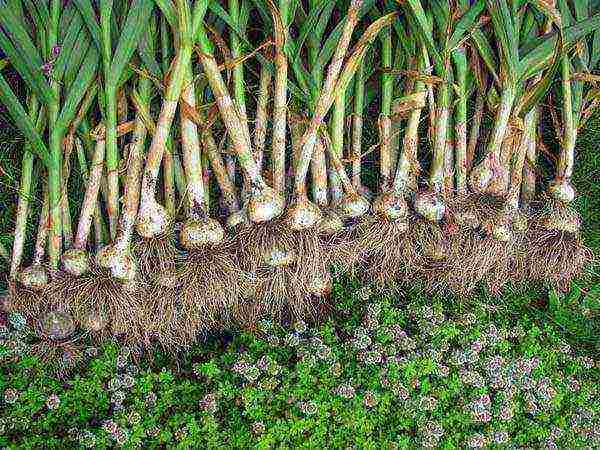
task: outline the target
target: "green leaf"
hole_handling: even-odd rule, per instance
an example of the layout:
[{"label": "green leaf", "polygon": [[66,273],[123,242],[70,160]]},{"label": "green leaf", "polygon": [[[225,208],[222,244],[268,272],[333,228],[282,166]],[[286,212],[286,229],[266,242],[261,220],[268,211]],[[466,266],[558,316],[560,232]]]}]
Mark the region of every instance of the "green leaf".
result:
[{"label": "green leaf", "polygon": [[177,13],[174,5],[173,4],[172,0],[154,0],[157,7],[161,10],[162,14],[167,21],[171,28],[176,29],[178,24]]},{"label": "green leaf", "polygon": [[25,0],[28,12],[33,16],[36,16],[39,23],[43,24],[47,24],[51,21],[50,16],[46,1]]},{"label": "green leaf", "polygon": [[203,22],[208,6],[208,0],[197,0],[192,11],[192,31],[194,39],[196,38],[200,24]]},{"label": "green leaf", "polygon": [[110,71],[110,77],[106,82],[110,85],[116,85],[121,77],[125,67],[129,62],[134,52],[138,45],[144,31],[153,9],[152,0],[133,0],[124,25],[121,31],[121,36],[117,45],[112,61]]},{"label": "green leaf", "polygon": [[497,72],[498,64],[496,57],[492,48],[487,38],[484,34],[481,29],[473,30],[472,39],[474,43],[481,58],[485,64],[488,70],[491,74],[494,80],[495,84],[499,86],[500,82],[499,77]]},{"label": "green leaf", "polygon": [[94,45],[91,41],[89,34],[85,34],[75,42],[75,46],[71,52],[70,57],[65,69],[62,79],[64,89],[70,89],[71,84],[76,78],[86,56],[90,45]]},{"label": "green leaf", "polygon": [[[311,9],[305,20],[299,30],[297,38],[293,40],[293,44],[295,47],[288,57],[291,61],[294,61],[300,57],[302,46],[303,48],[304,43],[309,36],[318,33],[316,30],[322,9],[327,4],[327,0],[321,0],[317,7]],[[287,41],[291,41],[289,38]]]},{"label": "green leaf", "polygon": [[[164,16],[161,15],[160,19],[160,33],[160,44],[161,64],[162,72],[165,73],[168,71],[171,62],[172,52],[172,41],[168,29],[168,23]],[[199,33],[196,33],[196,39]]]},{"label": "green leaf", "polygon": [[[47,9],[44,4],[44,2],[35,2],[32,0],[25,0],[27,12],[28,12],[33,21],[35,26],[33,31],[37,32],[38,38],[37,40],[43,56],[47,56],[49,53],[49,49],[47,48],[46,31],[46,26],[50,21]],[[20,17],[23,21],[23,16],[21,13]]]},{"label": "green leaf", "polygon": [[44,163],[48,167],[52,164],[49,153],[43,141],[34,124],[2,75],[0,73],[0,100],[6,107],[9,114],[13,120],[14,124],[25,137],[31,145],[31,149]]},{"label": "green leaf", "polygon": [[11,9],[6,4],[3,0],[0,4],[0,24],[4,29],[2,34],[2,45],[6,53],[11,55],[10,59],[14,66],[20,68],[29,78],[35,88],[36,93],[45,104],[50,104],[56,101],[56,97],[43,76],[42,69],[44,62],[41,57],[38,50],[29,36],[20,20],[16,17]]},{"label": "green leaf", "polygon": [[96,14],[90,0],[73,0],[73,2],[79,11],[98,50],[100,52],[102,48],[101,39],[101,33],[99,25],[96,16]]},{"label": "green leaf", "polygon": [[335,92],[345,92],[365,53],[373,41],[382,30],[393,23],[397,16],[397,13],[391,13],[378,19],[369,26],[361,36],[358,42],[355,46],[351,54],[344,65],[343,69],[338,78],[336,85]]},{"label": "green leaf", "polygon": [[594,33],[592,40],[591,51],[589,65],[589,70],[593,70],[598,68],[598,63],[600,60],[600,31],[596,30]]},{"label": "green leaf", "polygon": [[[335,7],[335,1],[325,1],[320,9],[321,11],[318,17],[318,21],[311,35],[316,41],[321,41],[326,30],[327,25],[331,18],[332,13]],[[314,9],[315,10],[319,9],[316,6]],[[312,15],[313,10],[311,10]]]},{"label": "green leaf", "polygon": [[[538,38],[527,50],[520,60],[518,72],[521,79],[526,79],[542,70],[550,64],[554,51],[558,37],[558,33],[556,31],[548,35]],[[575,42],[594,31],[600,29],[600,14],[596,14],[588,19],[584,20],[564,29],[564,44],[567,50],[573,46]]]},{"label": "green leaf", "polygon": [[[557,0],[557,5],[560,12],[561,18],[564,27],[569,26],[575,23],[576,21],[566,0]],[[583,18],[579,20],[583,20]]]},{"label": "green leaf", "polygon": [[[575,12],[575,17],[577,21],[581,21],[589,18],[590,13],[590,9],[589,0],[575,0],[572,2]],[[596,1],[594,6],[597,11],[599,5]]]},{"label": "green leaf", "polygon": [[42,76],[41,67],[34,69],[22,58],[22,55],[16,48],[0,28],[0,46],[10,61],[12,65],[22,78],[30,89],[44,102],[49,102],[53,100],[53,95],[44,77]]},{"label": "green leaf", "polygon": [[562,43],[559,39],[556,45],[554,56],[554,62],[539,81],[533,86],[528,88],[523,96],[517,109],[517,110],[522,118],[532,109],[537,106],[546,95],[551,86],[560,67],[561,59],[559,56]]},{"label": "green leaf", "polygon": [[70,22],[63,39],[61,43],[61,51],[54,64],[53,73],[53,79],[60,81],[65,71],[75,45],[76,41],[81,38],[81,32],[84,26],[83,22],[80,15],[76,14]]},{"label": "green leaf", "polygon": [[455,26],[452,34],[448,42],[448,48],[451,50],[455,48],[463,38],[463,37],[474,25],[485,7],[485,0],[478,0],[458,21]]},{"label": "green leaf", "polygon": [[[325,43],[322,47],[317,60],[316,66],[320,67],[324,67],[327,65],[334,53],[337,45],[341,37],[343,30],[345,19],[343,17],[328,37]],[[372,7],[376,0],[365,0],[363,3],[358,16],[359,21]]]},{"label": "green leaf", "polygon": [[490,14],[493,32],[498,44],[500,59],[500,65],[504,67],[504,71],[509,83],[513,84],[517,78],[518,62],[519,58],[517,36],[506,0],[487,0],[488,10]]},{"label": "green leaf", "polygon": [[92,81],[95,77],[98,66],[100,61],[99,54],[95,46],[90,44],[86,57],[81,66],[81,70],[79,70],[77,76],[71,85],[69,91],[66,96],[59,116],[57,122],[58,127],[62,126],[66,129],[77,113],[77,109],[81,101],[84,97]]},{"label": "green leaf", "polygon": [[[237,21],[232,18],[217,2],[211,1],[208,5],[208,9],[227,25],[230,29],[232,31],[238,36],[245,48],[253,48],[253,45],[249,41],[243,29],[238,25]],[[261,59],[262,55],[258,54],[257,58]]]},{"label": "green leaf", "polygon": [[249,20],[250,8],[249,4],[247,0],[242,0],[239,11],[238,18],[238,24],[242,33],[246,36],[248,22]]},{"label": "green leaf", "polygon": [[271,15],[268,7],[265,1],[263,0],[252,0],[253,3],[261,16],[263,23],[267,24],[270,23],[271,19]]},{"label": "green leaf", "polygon": [[143,64],[153,77],[158,79],[162,79],[162,71],[160,66],[155,59],[156,51],[155,38],[157,35],[156,19],[153,17],[147,30],[142,37],[138,46],[138,53]]},{"label": "green leaf", "polygon": [[539,36],[540,32],[537,20],[533,11],[527,10],[524,16],[519,30],[520,36],[520,46],[526,45],[530,43]]},{"label": "green leaf", "polygon": [[437,32],[440,42],[444,42],[448,32],[450,28],[450,15],[451,7],[448,0],[430,0],[429,3],[432,18],[435,24],[434,27],[434,33]]},{"label": "green leaf", "polygon": [[414,25],[413,30],[418,35],[425,46],[430,56],[433,60],[438,75],[442,75],[445,70],[445,65],[441,55],[434,39],[433,34],[431,21],[428,19],[422,6],[420,0],[407,0],[404,2],[398,1],[407,8]]},{"label": "green leaf", "polygon": [[[558,28],[563,28],[562,17],[558,9],[548,2],[543,0],[529,0],[534,6],[548,18],[554,22]],[[575,1],[576,4],[582,2]]]}]

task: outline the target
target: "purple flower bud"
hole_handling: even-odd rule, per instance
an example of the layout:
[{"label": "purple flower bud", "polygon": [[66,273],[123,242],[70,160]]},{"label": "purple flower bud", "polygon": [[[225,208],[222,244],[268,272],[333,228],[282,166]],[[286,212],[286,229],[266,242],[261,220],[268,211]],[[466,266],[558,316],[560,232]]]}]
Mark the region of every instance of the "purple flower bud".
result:
[{"label": "purple flower bud", "polygon": [[43,71],[45,75],[49,76],[51,73],[53,68],[53,64],[51,62],[47,62],[42,65],[42,71]]},{"label": "purple flower bud", "polygon": [[54,45],[52,49],[52,55],[56,57],[57,56],[60,54],[61,50],[61,46],[58,45]]}]

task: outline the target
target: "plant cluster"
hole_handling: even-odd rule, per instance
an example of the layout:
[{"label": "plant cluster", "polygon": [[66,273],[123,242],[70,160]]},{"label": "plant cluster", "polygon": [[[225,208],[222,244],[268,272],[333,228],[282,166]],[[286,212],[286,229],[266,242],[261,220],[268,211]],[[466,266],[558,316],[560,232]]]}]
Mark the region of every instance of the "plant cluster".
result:
[{"label": "plant cluster", "polygon": [[382,295],[366,289],[339,289],[335,296],[341,309],[337,318],[317,327],[298,321],[285,329],[274,321],[261,319],[257,331],[195,347],[176,363],[158,354],[153,363],[134,364],[139,351],[110,342],[99,348],[88,344],[81,354],[85,362],[68,378],[55,378],[37,358],[31,358],[31,332],[17,313],[9,316],[8,324],[0,329],[4,376],[0,382],[0,445],[12,448],[164,448],[348,448],[509,448],[595,448],[600,444],[598,379],[600,367],[596,349],[569,344],[559,327],[525,312],[517,314],[519,300],[505,308],[482,300],[473,305],[449,305],[438,298],[410,293],[410,300],[392,293]]},{"label": "plant cluster", "polygon": [[[20,99],[4,76],[0,75],[0,99],[25,139],[13,246],[10,258],[10,290],[4,309],[24,314],[47,345],[39,350],[50,356],[81,328],[100,339],[116,335],[135,345],[159,344],[172,350],[188,346],[200,335],[233,323],[254,329],[263,315],[304,321],[324,316],[332,286],[331,266],[383,284],[424,280],[430,289],[469,294],[481,283],[497,294],[507,283],[546,282],[564,289],[592,258],[580,237],[580,217],[572,207],[576,192],[571,183],[578,132],[598,104],[596,68],[600,59],[600,16],[596,3],[585,0],[405,0],[194,0],[0,0],[0,43],[3,73],[12,69],[26,93]],[[545,146],[539,128],[545,112],[550,112],[559,146],[553,179],[546,185],[538,177],[537,160]],[[25,267],[24,247],[32,197],[42,200],[33,255]],[[82,201],[73,205],[67,193],[74,188],[72,164],[84,178]],[[376,135],[375,144],[367,145],[368,135]]]}]

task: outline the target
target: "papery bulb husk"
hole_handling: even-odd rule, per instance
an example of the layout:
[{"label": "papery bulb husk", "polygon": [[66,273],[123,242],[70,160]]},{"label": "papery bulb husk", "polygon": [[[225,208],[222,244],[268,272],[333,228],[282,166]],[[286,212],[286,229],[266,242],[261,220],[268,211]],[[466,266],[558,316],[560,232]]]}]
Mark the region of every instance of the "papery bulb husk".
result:
[{"label": "papery bulb husk", "polygon": [[490,217],[497,217],[505,210],[505,200],[489,195],[467,194],[456,197],[450,201],[447,207],[447,213],[451,216],[453,223],[459,227],[464,232],[471,232],[478,229],[488,222]]},{"label": "papery bulb husk", "polygon": [[[343,274],[356,275],[356,271],[359,267],[360,259],[360,248],[359,237],[356,231],[357,227],[355,223],[345,226],[343,220],[335,210],[328,209],[325,214],[324,218],[320,223],[318,229],[319,240],[321,241],[322,252],[327,261],[327,267],[335,268],[335,273],[339,275]],[[358,220],[363,220],[366,216],[364,216]]]},{"label": "papery bulb husk", "polygon": [[522,282],[525,273],[523,265],[523,252],[525,247],[522,241],[522,236],[515,236],[511,229],[504,224],[488,225],[488,234],[466,233],[459,233],[452,239],[446,260],[446,268],[443,278],[444,283],[455,295],[470,296],[483,282],[494,295],[499,294],[508,282]]},{"label": "papery bulb husk", "polygon": [[111,267],[110,270],[112,276],[123,283],[127,290],[133,292],[137,290],[139,278],[139,273],[138,266],[134,257],[130,253],[126,253],[119,263]]},{"label": "papery bulb husk", "polygon": [[561,202],[553,201],[539,215],[533,219],[528,234],[529,250],[526,255],[525,267],[527,268],[529,280],[547,283],[560,292],[569,292],[572,280],[581,275],[588,266],[595,260],[594,253],[583,241],[580,235],[580,219],[578,213],[570,207]]},{"label": "papery bulb husk", "polygon": [[508,242],[512,239],[512,234],[510,225],[505,223],[500,223],[498,224],[494,224],[492,228],[492,234],[494,238],[502,242]]},{"label": "papery bulb husk", "polygon": [[285,204],[285,200],[284,196],[278,193],[273,189],[269,187],[264,187],[257,193],[253,193],[248,202],[247,207],[248,218],[255,223],[260,223],[270,221],[280,216],[284,212]]},{"label": "papery bulb husk", "polygon": [[336,208],[342,218],[346,220],[356,219],[365,215],[370,210],[370,203],[365,197],[359,194],[351,193],[347,193],[340,201]]},{"label": "papery bulb husk", "polygon": [[501,242],[509,242],[512,237],[512,211],[500,210],[497,214],[489,218],[483,223],[482,227],[489,236]]},{"label": "papery bulb husk", "polygon": [[469,186],[473,192],[477,194],[481,194],[485,193],[488,187],[492,181],[494,175],[492,170],[489,166],[488,160],[484,160],[478,165],[472,169],[469,175]]},{"label": "papery bulb husk", "polygon": [[123,282],[130,281],[137,273],[137,266],[135,258],[128,250],[115,245],[106,245],[96,254],[96,262],[101,267],[109,270],[112,276],[117,280]]},{"label": "papery bulb husk", "polygon": [[102,247],[96,254],[95,260],[97,265],[107,270],[111,265],[116,252],[118,251],[114,245],[109,244]]},{"label": "papery bulb husk", "polygon": [[274,268],[279,267],[289,266],[295,263],[297,259],[296,251],[290,250],[285,250],[276,248],[272,248],[268,253],[264,255],[264,263],[270,267]]},{"label": "papery bulb husk", "polygon": [[322,218],[319,222],[317,226],[319,233],[325,235],[331,235],[342,232],[344,229],[344,223],[342,219],[338,213],[330,209],[325,211]]},{"label": "papery bulb husk", "polygon": [[[176,263],[182,252],[177,248],[175,239],[174,230],[170,229],[165,234],[153,239],[142,239],[135,241],[132,248],[131,255],[137,265],[141,280],[151,284],[158,274],[171,274],[175,272],[176,268]],[[128,273],[124,269],[122,273]]]},{"label": "papery bulb husk", "polygon": [[77,277],[82,275],[88,272],[90,267],[89,264],[89,259],[87,251],[82,249],[69,249],[62,254],[61,261],[61,265],[63,270],[70,275]]},{"label": "papery bulb husk", "polygon": [[436,242],[431,245],[426,247],[424,254],[429,258],[434,261],[442,261],[447,257],[447,252],[445,246],[440,242]]},{"label": "papery bulb husk", "polygon": [[444,204],[439,195],[432,191],[423,191],[425,192],[420,192],[415,196],[414,209],[420,216],[433,223],[440,222],[444,216],[446,209]]},{"label": "papery bulb husk", "polygon": [[45,288],[48,284],[49,280],[48,273],[44,266],[38,264],[34,264],[22,270],[19,276],[19,281],[25,288],[35,290],[41,290]]},{"label": "papery bulb husk", "polygon": [[164,207],[153,200],[151,200],[145,204],[141,204],[136,224],[136,230],[139,235],[146,239],[155,238],[166,233],[170,223],[171,223],[171,218]]},{"label": "papery bulb husk", "polygon": [[481,224],[478,216],[475,212],[466,210],[462,211],[455,212],[453,217],[457,225],[474,230],[478,228]]},{"label": "papery bulb husk", "polygon": [[203,220],[191,220],[186,221],[181,230],[180,235],[180,243],[188,250],[198,249],[208,245],[216,245],[222,242],[225,236],[224,230],[220,223],[216,220],[211,218],[207,218]]},{"label": "papery bulb husk", "polygon": [[290,228],[285,217],[265,223],[256,224],[252,227],[240,230],[234,238],[236,244],[232,244],[241,267],[244,271],[255,273],[265,270],[269,271],[275,267],[270,266],[270,262],[293,259],[294,263],[305,258],[320,258],[322,252],[316,228],[300,231],[296,231]]},{"label": "papery bulb husk", "polygon": [[322,217],[322,213],[319,207],[313,202],[309,201],[307,197],[303,196],[296,199],[288,206],[284,219],[291,230],[298,231],[308,230],[316,226]]},{"label": "papery bulb husk", "polygon": [[227,219],[226,226],[230,230],[247,227],[251,226],[252,224],[245,209],[241,209],[229,215]]},{"label": "papery bulb husk", "polygon": [[568,180],[562,179],[557,180],[555,179],[549,184],[548,191],[553,198],[557,201],[567,204],[572,203],[576,196],[576,192],[572,184]]},{"label": "papery bulb husk", "polygon": [[75,331],[75,322],[70,314],[64,311],[51,311],[44,315],[44,317],[40,320],[39,325],[40,330],[43,335],[54,341],[59,341],[64,340],[72,336]]},{"label": "papery bulb husk", "polygon": [[372,207],[375,214],[384,219],[390,221],[402,221],[406,219],[408,211],[408,208],[405,200],[402,194],[391,191],[380,194],[375,200]]},{"label": "papery bulb husk", "polygon": [[[309,282],[315,275],[328,273],[327,258],[316,227],[298,231],[291,229],[288,223],[287,213],[284,218],[278,220],[256,225],[249,229],[242,230],[235,235],[238,262],[242,270],[252,275],[252,286],[234,308],[233,319],[240,326],[254,326],[249,321],[265,315],[271,315],[277,319],[282,319],[287,315],[303,318],[314,313],[314,306],[311,302],[311,294],[307,289]],[[291,264],[273,266],[274,262],[284,260],[291,254],[295,255],[295,261]],[[271,258],[275,252],[278,258]]]},{"label": "papery bulb husk", "polygon": [[[525,280],[524,255],[529,247],[524,232],[520,232],[515,225],[520,212],[507,207],[506,201],[489,195],[466,195],[453,201],[449,207],[454,224],[459,225],[448,241],[449,247],[445,263],[446,267],[442,277],[443,283],[450,291],[459,296],[470,296],[484,283],[493,294],[498,294],[508,282],[521,283]],[[471,216],[472,222],[464,220],[465,215]]]},{"label": "papery bulb husk", "polygon": [[491,195],[495,197],[505,197],[508,193],[510,182],[510,175],[509,171],[504,168],[498,167],[498,172],[487,187],[485,191],[488,195]]},{"label": "papery bulb husk", "polygon": [[135,257],[125,250],[120,252],[116,252],[108,267],[112,276],[119,281],[124,282],[132,281],[136,276],[138,272],[137,263],[136,265]]}]

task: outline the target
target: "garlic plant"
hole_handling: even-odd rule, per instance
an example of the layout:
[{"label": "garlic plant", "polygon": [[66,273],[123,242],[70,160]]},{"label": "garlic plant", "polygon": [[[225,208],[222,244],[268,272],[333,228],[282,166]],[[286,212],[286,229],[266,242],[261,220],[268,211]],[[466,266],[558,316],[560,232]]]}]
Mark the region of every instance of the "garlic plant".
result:
[{"label": "garlic plant", "polygon": [[[62,317],[98,337],[118,336],[135,343],[176,349],[189,346],[202,334],[235,324],[251,328],[262,315],[319,319],[334,284],[330,265],[382,285],[423,280],[428,288],[467,295],[482,284],[496,294],[508,283],[545,282],[564,290],[592,258],[581,238],[573,182],[578,133],[597,106],[600,16],[596,5],[586,0],[403,0],[71,0],[0,0],[0,47],[7,58],[0,62],[0,98],[24,139],[12,253],[1,247],[0,257],[9,260],[10,308],[37,317]],[[539,154],[548,126],[554,127],[559,147],[551,181],[540,177],[537,168],[547,163]],[[32,256],[26,253],[28,221],[38,221]],[[16,94],[4,77],[7,70],[18,75],[24,90]]]}]

